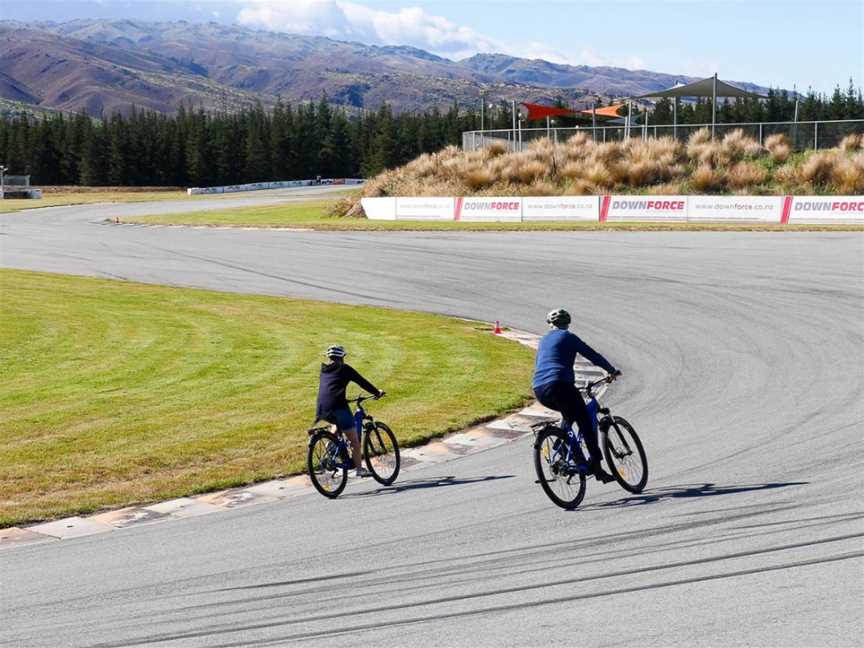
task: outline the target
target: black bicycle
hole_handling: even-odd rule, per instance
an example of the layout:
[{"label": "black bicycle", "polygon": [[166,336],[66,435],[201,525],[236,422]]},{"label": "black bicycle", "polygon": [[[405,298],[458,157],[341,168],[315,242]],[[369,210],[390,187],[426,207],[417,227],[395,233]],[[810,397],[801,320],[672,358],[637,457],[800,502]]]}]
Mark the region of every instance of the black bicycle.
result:
[{"label": "black bicycle", "polygon": [[[562,429],[560,423],[544,422],[531,426],[535,433],[534,454],[535,468],[539,482],[547,496],[557,505],[566,509],[574,509],[582,502],[586,491],[586,478],[588,470],[587,451],[582,434]],[[596,386],[613,381],[612,375],[582,387],[588,397],[586,404],[592,423],[602,436],[600,445],[611,473],[619,484],[630,493],[640,493],[645,487],[648,477],[648,463],[643,446],[633,427],[622,417],[612,415],[609,408],[601,408],[592,391]]]},{"label": "black bicycle", "polygon": [[[348,471],[354,467],[351,457],[350,443],[337,428],[335,433],[328,427],[319,427],[308,430],[310,436],[307,455],[307,468],[312,483],[318,492],[329,498],[337,498],[347,485]],[[377,398],[373,396],[359,396],[347,402],[357,404],[354,415],[355,429],[361,444],[365,463],[375,480],[384,485],[391,485],[397,478],[400,467],[400,457],[398,444],[395,436],[389,427],[383,423],[374,419],[363,407],[362,402]]]}]

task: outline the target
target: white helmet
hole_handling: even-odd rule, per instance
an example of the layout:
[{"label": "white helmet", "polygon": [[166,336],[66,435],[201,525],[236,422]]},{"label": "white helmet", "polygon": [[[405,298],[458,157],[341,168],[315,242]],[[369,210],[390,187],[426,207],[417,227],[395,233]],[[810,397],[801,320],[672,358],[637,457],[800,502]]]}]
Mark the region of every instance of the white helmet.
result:
[{"label": "white helmet", "polygon": [[347,356],[347,353],[343,346],[339,345],[332,345],[328,347],[325,355],[329,358],[343,358]]},{"label": "white helmet", "polygon": [[567,329],[571,322],[571,317],[569,313],[562,308],[561,308],[550,311],[547,315],[546,320],[551,327],[562,329]]}]

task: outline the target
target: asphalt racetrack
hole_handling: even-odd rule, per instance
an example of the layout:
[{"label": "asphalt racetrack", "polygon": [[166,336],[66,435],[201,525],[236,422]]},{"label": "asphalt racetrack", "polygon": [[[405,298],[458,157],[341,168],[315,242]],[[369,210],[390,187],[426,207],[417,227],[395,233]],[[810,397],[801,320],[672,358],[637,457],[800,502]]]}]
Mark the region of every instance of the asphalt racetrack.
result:
[{"label": "asphalt racetrack", "polygon": [[274,503],[82,538],[0,551],[0,644],[7,646],[440,646],[860,646],[864,635],[864,443],[864,236],[860,233],[581,232],[446,233],[237,231],[104,225],[97,221],[118,214],[177,211],[175,204],[65,207],[0,217],[0,266],[244,292],[286,295],[470,316],[542,333],[544,312],[560,304],[575,313],[575,330],[625,371],[606,398],[613,410],[632,421],[646,444],[651,471],[648,487],[640,497],[590,480],[585,501],[574,513],[555,508],[535,483],[529,439],[404,474],[392,488],[353,483],[337,502],[312,494]]}]

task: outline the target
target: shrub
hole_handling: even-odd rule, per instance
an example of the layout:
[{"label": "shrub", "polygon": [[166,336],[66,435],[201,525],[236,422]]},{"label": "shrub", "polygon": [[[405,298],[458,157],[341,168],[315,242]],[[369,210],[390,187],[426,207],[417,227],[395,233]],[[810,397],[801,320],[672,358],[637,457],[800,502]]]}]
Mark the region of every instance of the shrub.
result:
[{"label": "shrub", "polygon": [[724,136],[721,144],[721,148],[726,157],[731,161],[736,161],[741,159],[745,156],[753,156],[757,155],[761,152],[762,148],[754,139],[746,135],[742,129],[735,129],[728,133]]},{"label": "shrub", "polygon": [[702,191],[713,191],[722,187],[724,178],[722,172],[713,168],[708,164],[703,163],[698,166],[691,176],[691,185],[696,189]]},{"label": "shrub", "polygon": [[488,158],[492,158],[500,156],[504,154],[508,151],[507,145],[502,142],[493,142],[485,148],[485,152]]},{"label": "shrub", "polygon": [[537,180],[525,186],[521,193],[523,196],[552,196],[560,194],[560,191],[556,185],[546,180]]},{"label": "shrub", "polygon": [[486,187],[494,183],[498,178],[488,169],[480,167],[480,168],[471,169],[466,171],[464,177],[464,183],[469,189],[476,190]]},{"label": "shrub", "polygon": [[785,134],[778,133],[768,136],[765,140],[765,149],[769,152],[769,156],[772,161],[779,163],[785,162],[789,157],[792,151],[788,138]]},{"label": "shrub", "polygon": [[851,134],[844,137],[841,141],[839,147],[842,150],[846,152],[854,152],[864,147],[864,136],[857,134]]},{"label": "shrub", "polygon": [[766,169],[758,164],[751,162],[739,162],[732,167],[727,173],[726,180],[728,186],[733,189],[750,189],[765,182],[768,176]]},{"label": "shrub", "polygon": [[851,194],[855,195],[864,194],[864,153],[859,153],[851,157],[843,157],[836,160],[832,173],[832,183],[840,194]]},{"label": "shrub", "polygon": [[620,159],[624,156],[623,148],[620,143],[612,142],[598,144],[591,149],[591,160],[594,162],[609,165]]},{"label": "shrub", "polygon": [[561,171],[561,175],[566,178],[573,179],[580,179],[585,176],[586,168],[586,163],[580,161],[578,162],[570,162],[565,165]]},{"label": "shrub", "polygon": [[800,167],[800,178],[814,187],[825,187],[831,183],[834,174],[838,159],[835,153],[827,151],[813,153],[807,158]]},{"label": "shrub", "polygon": [[706,143],[711,141],[711,131],[707,128],[701,128],[690,135],[688,139],[688,145],[697,145]]},{"label": "shrub", "polygon": [[516,175],[522,183],[529,184],[546,175],[549,169],[549,165],[537,160],[523,162],[517,166]]},{"label": "shrub", "polygon": [[593,162],[586,167],[584,172],[583,179],[601,188],[611,188],[614,184],[614,179],[608,167],[599,162]]},{"label": "shrub", "polygon": [[599,192],[599,189],[597,188],[589,182],[581,178],[577,178],[564,186],[564,195],[592,195]]},{"label": "shrub", "polygon": [[681,183],[677,182],[671,182],[667,183],[659,184],[648,188],[647,193],[653,195],[678,195],[682,194],[683,190]]}]

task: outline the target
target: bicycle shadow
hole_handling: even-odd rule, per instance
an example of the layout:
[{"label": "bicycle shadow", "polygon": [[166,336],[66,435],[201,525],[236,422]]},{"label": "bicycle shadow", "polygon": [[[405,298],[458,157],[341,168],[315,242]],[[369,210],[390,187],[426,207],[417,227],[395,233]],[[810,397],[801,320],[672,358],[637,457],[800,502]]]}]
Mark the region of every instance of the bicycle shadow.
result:
[{"label": "bicycle shadow", "polygon": [[377,496],[395,494],[407,491],[454,486],[467,485],[511,478],[515,475],[491,475],[479,477],[457,478],[451,475],[434,478],[398,481],[392,485],[379,487],[375,490],[343,495],[343,498]]},{"label": "bicycle shadow", "polygon": [[712,482],[707,482],[700,484],[691,484],[677,485],[647,490],[640,494],[629,496],[606,502],[587,505],[576,510],[595,510],[613,507],[639,506],[677,499],[722,496],[764,490],[770,490],[795,486],[806,485],[811,482],[799,481],[797,482],[774,482],[759,484],[750,484],[719,486]]}]

